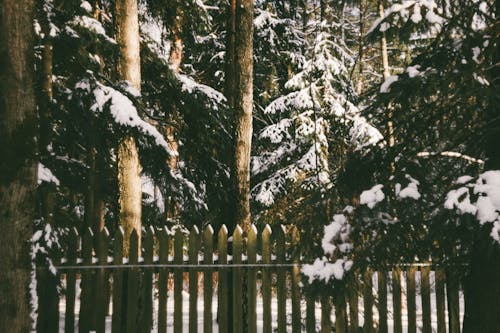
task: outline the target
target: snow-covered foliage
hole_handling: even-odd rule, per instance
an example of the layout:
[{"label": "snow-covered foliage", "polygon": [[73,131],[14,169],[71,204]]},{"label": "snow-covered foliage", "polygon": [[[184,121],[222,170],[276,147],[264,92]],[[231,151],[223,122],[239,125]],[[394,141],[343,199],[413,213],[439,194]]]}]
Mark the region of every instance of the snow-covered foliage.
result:
[{"label": "snow-covered foliage", "polygon": [[334,144],[343,144],[354,150],[375,144],[381,139],[380,133],[367,122],[353,102],[354,96],[353,90],[348,78],[348,71],[352,61],[350,54],[340,42],[325,32],[320,32],[317,37],[309,59],[305,63],[301,71],[290,78],[285,87],[291,92],[277,98],[266,107],[264,113],[274,118],[275,122],[262,129],[258,136],[263,146],[269,147],[251,158],[252,174],[258,178],[265,174],[265,178],[254,186],[252,193],[255,200],[265,206],[271,206],[279,196],[285,195],[287,184],[297,182],[306,189],[314,189],[329,188],[332,183],[331,175],[338,166],[331,165],[330,159],[335,157]]},{"label": "snow-covered foliage", "polygon": [[491,237],[500,244],[500,171],[496,170],[491,170],[480,174],[475,181],[469,176],[464,176],[457,179],[457,184],[462,185],[448,193],[444,205],[445,209],[455,210],[460,214],[470,214],[476,217],[481,225],[488,223],[492,224]]}]

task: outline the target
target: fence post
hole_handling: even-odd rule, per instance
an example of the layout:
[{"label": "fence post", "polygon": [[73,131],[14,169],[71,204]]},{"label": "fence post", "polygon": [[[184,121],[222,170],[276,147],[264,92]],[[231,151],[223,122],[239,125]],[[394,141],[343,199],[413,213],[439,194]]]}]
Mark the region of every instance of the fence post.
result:
[{"label": "fence post", "polygon": [[346,319],[347,315],[346,310],[346,301],[345,303],[346,297],[345,293],[342,289],[342,291],[338,291],[338,292],[335,297],[334,295],[335,316],[336,320],[335,321],[335,332],[338,333],[347,333],[347,323]]},{"label": "fence post", "polygon": [[364,321],[363,332],[369,333],[373,332],[373,299],[372,288],[373,284],[372,279],[373,274],[371,268],[366,268],[366,269],[363,275],[363,286],[364,284],[363,292],[364,314]]},{"label": "fence post", "polygon": [[429,279],[430,271],[430,266],[422,266],[421,269],[421,286],[422,308],[422,318],[423,326],[422,333],[432,333],[431,320],[431,314],[430,291],[430,277]]},{"label": "fence post", "polygon": [[[248,285],[247,289],[248,303],[248,312],[247,310],[248,318],[248,333],[256,333],[257,329],[256,306],[256,274],[257,268],[250,266],[248,270],[248,279],[247,277]],[[247,246],[248,264],[252,265],[256,265],[257,238],[257,231],[256,226],[252,224],[248,232],[248,242]]]},{"label": "fence post", "polygon": [[[143,332],[150,332],[152,327],[153,313],[153,268],[145,268],[143,275],[143,291],[142,295],[143,299],[143,310],[141,314],[141,326]],[[153,249],[155,233],[153,228],[151,225],[147,230],[144,239],[143,243],[144,247],[144,264],[149,265],[153,265]]]},{"label": "fence post", "polygon": [[[212,268],[207,268],[204,273],[204,289],[203,293],[204,299],[204,318],[203,322],[204,328],[204,333],[212,333],[212,299],[213,289],[212,285],[213,279]],[[204,253],[203,257],[203,261],[205,265],[209,265],[213,264],[213,237],[214,233],[213,228],[209,225],[207,225],[204,232],[203,239],[203,249]]]},{"label": "fence post", "polygon": [[[227,273],[227,269],[221,267],[218,272],[219,287],[218,288],[218,310],[217,314],[218,318],[219,330],[220,333],[229,333],[228,322],[228,288]],[[228,230],[224,224],[220,229],[218,235],[218,256],[219,264],[223,265],[227,265],[227,250]]]},{"label": "fence post", "polygon": [[[278,333],[286,333],[286,270],[282,267],[277,267],[277,294],[278,316]],[[276,246],[277,264],[279,265],[285,263],[285,235],[284,226],[279,225],[277,231],[276,242]]]},{"label": "fence post", "polygon": [[[264,267],[262,271],[262,286],[263,308],[263,333],[272,333],[272,327],[271,323],[272,319],[271,306],[271,271],[269,267]],[[271,264],[271,236],[272,232],[270,227],[267,223],[262,233],[262,256],[263,264],[267,265]]]},{"label": "fence post", "polygon": [[437,323],[437,333],[446,333],[445,312],[445,298],[444,285],[445,275],[443,269],[436,268],[435,273],[435,285],[436,301]]},{"label": "fence post", "polygon": [[235,266],[242,264],[243,238],[243,232],[240,226],[237,225],[233,233],[233,266],[233,288],[232,292],[233,298],[233,321],[233,328],[232,333],[243,333],[243,315],[242,282],[242,271],[241,267]]},{"label": "fence post", "polygon": [[[96,329],[97,333],[105,333],[105,326],[107,310],[108,301],[106,283],[107,285],[106,272],[104,269],[100,269],[96,271],[97,290],[96,295],[97,304],[96,305]],[[99,265],[107,265],[107,258],[108,246],[109,232],[105,227],[103,230],[95,235],[96,239],[98,261]]]},{"label": "fence post", "polygon": [[300,292],[300,270],[299,266],[300,260],[300,234],[297,227],[295,226],[291,229],[292,241],[292,248],[294,252],[293,260],[294,266],[292,269],[292,333],[301,333],[301,316],[300,301],[301,297]]},{"label": "fence post", "polygon": [[[166,333],[167,329],[167,304],[168,282],[168,272],[167,268],[160,268],[159,272],[158,283],[159,297],[158,304],[159,302],[158,311],[158,333]],[[160,230],[158,234],[159,242],[159,262],[162,266],[168,264],[168,257],[170,250],[169,243],[170,241],[168,231],[166,227],[165,227]]]},{"label": "fence post", "polygon": [[[191,267],[189,270],[189,333],[197,333],[198,327],[198,313],[197,309],[198,291],[198,273],[197,268]],[[199,233],[198,228],[195,226],[192,227],[189,237],[189,265],[198,265],[198,255]]]},{"label": "fence post", "polygon": [[[183,324],[183,316],[182,312],[183,296],[182,292],[183,288],[183,269],[180,267],[176,267],[174,270],[174,332],[181,332]],[[183,231],[178,227],[175,232],[174,241],[174,265],[183,265],[183,242],[184,238]]]},{"label": "fence post", "polygon": [[415,282],[415,278],[416,266],[410,266],[407,271],[407,301],[408,323],[408,333],[416,333],[416,299]]},{"label": "fence post", "polygon": [[394,329],[394,333],[402,333],[402,312],[401,308],[402,304],[401,287],[401,272],[400,268],[396,267],[392,271],[392,278],[393,300],[393,311]]},{"label": "fence post", "polygon": [[[74,314],[75,308],[75,294],[76,290],[75,286],[76,280],[76,274],[75,270],[69,270],[66,274],[66,298],[65,333],[74,332],[75,328],[75,318]],[[79,237],[78,232],[76,228],[72,228],[69,233],[68,238],[68,250],[67,261],[68,265],[76,265],[77,252],[78,242]]]},{"label": "fence post", "polygon": [[[122,327],[124,326],[122,321],[123,305],[122,299],[123,285],[123,270],[120,268],[115,268],[113,271],[113,296],[112,294],[113,302],[112,327],[112,332],[115,333],[122,332]],[[115,233],[113,245],[114,252],[114,257],[113,261],[114,265],[123,265],[123,241],[124,233],[123,229],[120,225]]]},{"label": "fence post", "polygon": [[377,272],[378,282],[378,300],[379,322],[379,333],[387,333],[388,331],[387,321],[388,317],[387,312],[387,272],[384,270],[380,270]]},{"label": "fence post", "polygon": [[[91,328],[90,303],[92,292],[92,270],[86,269],[88,270],[83,270],[81,280],[81,301],[80,305],[79,328],[79,332],[89,332]],[[83,265],[92,265],[92,245],[93,233],[91,229],[87,228],[84,233],[82,243],[82,247]]]},{"label": "fence post", "polygon": [[[138,302],[139,272],[138,268],[129,267],[128,271],[127,292],[127,307],[126,328],[128,333],[136,333],[138,330],[138,317],[137,306]],[[130,236],[129,251],[129,264],[132,266],[138,264],[138,258],[140,255],[140,249],[138,245],[139,241],[139,236],[136,229],[133,229]]]}]

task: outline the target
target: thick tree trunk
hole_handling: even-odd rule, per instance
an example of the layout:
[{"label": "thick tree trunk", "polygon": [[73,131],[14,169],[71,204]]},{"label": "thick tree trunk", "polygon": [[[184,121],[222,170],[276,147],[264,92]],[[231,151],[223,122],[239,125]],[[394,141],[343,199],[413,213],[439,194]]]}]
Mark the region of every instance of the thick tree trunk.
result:
[{"label": "thick tree trunk", "polygon": [[227,17],[228,18],[227,25],[226,47],[225,76],[225,83],[224,92],[226,97],[228,101],[228,105],[232,108],[236,107],[235,106],[236,80],[236,10],[236,0],[230,0]]},{"label": "thick tree trunk", "polygon": [[36,152],[37,148],[36,113],[33,85],[32,38],[33,0],[0,0],[0,155],[2,159],[0,166],[0,310],[0,332],[29,332],[31,327],[29,295],[30,267],[30,241],[34,216],[37,165]]},{"label": "thick tree trunk", "polygon": [[253,89],[253,11],[254,5],[253,0],[237,0],[236,20],[237,24],[236,37],[236,91],[235,95],[236,127],[235,166],[237,197],[235,212],[235,223],[241,226],[246,234],[248,230],[251,222],[250,215],[250,171],[249,173],[252,133]]},{"label": "thick tree trunk", "polygon": [[495,333],[500,332],[500,247],[490,236],[488,231],[483,230],[479,234],[475,243],[471,258],[469,275],[467,277],[465,283],[465,312],[463,324],[463,333],[473,333],[477,332],[486,333]]},{"label": "thick tree trunk", "polygon": [[[118,176],[119,190],[120,224],[123,228],[125,233],[124,246],[124,254],[128,256],[129,238],[131,233],[135,228],[140,238],[141,230],[142,192],[141,171],[142,169],[140,164],[138,151],[134,137],[129,136],[122,139],[119,146],[118,153]],[[118,65],[118,71],[119,79],[128,81],[140,92],[141,84],[140,53],[140,44],[137,0],[117,0],[115,3],[115,19],[116,37],[120,50]]]}]

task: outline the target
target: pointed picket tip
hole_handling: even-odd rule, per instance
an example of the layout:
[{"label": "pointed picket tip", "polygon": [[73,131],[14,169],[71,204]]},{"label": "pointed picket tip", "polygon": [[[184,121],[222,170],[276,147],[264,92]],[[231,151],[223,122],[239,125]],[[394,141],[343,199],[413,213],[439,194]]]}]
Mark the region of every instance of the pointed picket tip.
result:
[{"label": "pointed picket tip", "polygon": [[266,224],[264,228],[263,233],[270,235],[272,234],[272,229],[270,225],[268,224]]},{"label": "pointed picket tip", "polygon": [[220,228],[219,233],[217,234],[221,235],[219,236],[226,235],[228,234],[228,230],[225,224],[223,224]]},{"label": "pointed picket tip", "polygon": [[233,231],[233,235],[238,234],[236,233],[241,234],[243,233],[243,231],[240,225],[237,225],[235,228],[234,233]]},{"label": "pointed picket tip", "polygon": [[209,225],[206,225],[204,233],[206,235],[212,235],[214,234],[214,230],[211,225],[212,224],[207,224]]},{"label": "pointed picket tip", "polygon": [[122,226],[118,226],[118,227],[115,232],[115,238],[122,238],[123,240],[124,236],[124,230]]},{"label": "pointed picket tip", "polygon": [[78,237],[79,235],[78,229],[75,227],[71,227],[73,228],[70,228],[69,234],[70,236],[74,236]]},{"label": "pointed picket tip", "polygon": [[156,231],[155,233],[155,228],[152,226],[150,226],[146,228],[146,234],[148,234],[155,235]]},{"label": "pointed picket tip", "polygon": [[94,236],[94,233],[91,227],[87,227],[86,229],[85,227],[84,235],[82,236],[87,237],[89,236],[92,237]]},{"label": "pointed picket tip", "polygon": [[196,225],[192,225],[194,226],[191,228],[190,234],[194,234],[198,235],[199,234],[199,230],[197,226]]},{"label": "pointed picket tip", "polygon": [[109,231],[107,227],[105,227],[100,231],[102,232],[100,232],[102,236],[106,237],[106,238],[110,236],[110,235]]},{"label": "pointed picket tip", "polygon": [[281,232],[284,234],[286,234],[286,229],[285,225],[281,224],[279,225],[279,229],[281,229]]},{"label": "pointed picket tip", "polygon": [[258,233],[256,226],[252,224],[248,232],[248,237],[249,241],[252,240],[256,241]]}]

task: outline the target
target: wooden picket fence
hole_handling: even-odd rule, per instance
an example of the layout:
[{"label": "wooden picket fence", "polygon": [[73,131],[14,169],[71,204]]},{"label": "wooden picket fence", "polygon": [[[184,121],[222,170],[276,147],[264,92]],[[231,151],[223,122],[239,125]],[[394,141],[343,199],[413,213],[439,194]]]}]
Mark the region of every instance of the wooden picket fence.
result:
[{"label": "wooden picket fence", "polygon": [[[106,331],[106,322],[111,322],[111,332],[167,332],[167,326],[176,333],[183,331],[183,286],[187,274],[189,299],[189,333],[198,332],[198,319],[203,320],[203,332],[212,333],[214,320],[218,320],[218,331],[239,333],[247,329],[251,333],[257,332],[257,299],[261,297],[262,311],[261,325],[264,333],[271,333],[275,327],[278,333],[291,332],[346,332],[360,332],[359,321],[363,318],[362,332],[387,332],[391,317],[395,333],[402,333],[404,323],[409,333],[416,333],[419,326],[424,333],[432,332],[431,317],[437,317],[437,332],[460,333],[459,296],[458,282],[438,268],[434,270],[434,285],[430,280],[432,266],[428,264],[407,265],[388,272],[374,272],[369,269],[359,274],[359,282],[345,292],[345,297],[332,298],[325,296],[316,298],[304,293],[301,287],[300,255],[296,249],[301,239],[296,227],[287,231],[282,227],[277,227],[273,233],[268,225],[260,233],[253,226],[245,239],[241,229],[237,227],[232,236],[232,249],[228,247],[228,231],[223,226],[215,236],[212,227],[207,226],[201,234],[195,226],[188,234],[177,228],[173,233],[166,228],[155,231],[151,227],[139,238],[135,231],[130,235],[130,258],[123,257],[123,231],[119,228],[112,238],[106,229],[95,235],[89,228],[81,237],[75,228],[69,233],[65,258],[58,264],[58,273],[64,286],[65,309],[58,315],[64,318],[64,332]],[[167,316],[167,298],[173,277],[173,315]],[[197,305],[201,289],[204,306],[202,318],[198,318]],[[421,297],[421,316],[417,316],[416,297]],[[435,308],[431,310],[431,286],[435,291]],[[392,292],[392,309],[388,309],[388,286]],[[276,301],[277,312],[273,318],[272,298]],[[217,313],[212,313],[212,305],[216,295]],[[316,321],[318,301],[321,307],[320,318]],[[77,282],[80,281],[81,292],[78,300]],[[406,288],[402,289],[401,278],[406,278]],[[198,285],[200,275],[204,277],[202,288]],[[406,293],[406,305],[402,301],[402,292]],[[403,323],[404,306],[407,320]],[[138,244],[142,245],[142,252],[138,253]],[[364,311],[359,314],[360,302]],[[77,303],[80,311],[75,313]],[[374,316],[374,307],[379,315]],[[333,323],[332,310],[335,315]]]}]

